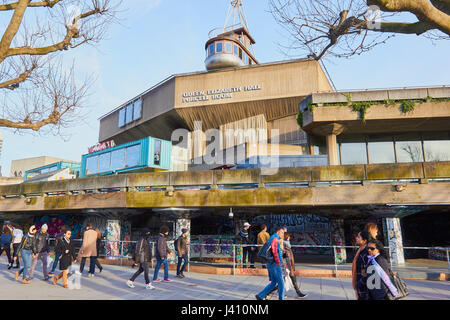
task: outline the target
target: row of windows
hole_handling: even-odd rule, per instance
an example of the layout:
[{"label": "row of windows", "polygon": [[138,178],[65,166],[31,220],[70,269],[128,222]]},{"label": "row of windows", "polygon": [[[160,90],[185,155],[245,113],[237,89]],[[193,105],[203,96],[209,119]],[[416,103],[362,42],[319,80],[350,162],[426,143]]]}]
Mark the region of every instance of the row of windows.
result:
[{"label": "row of windows", "polygon": [[207,56],[210,56],[219,53],[225,53],[234,54],[235,56],[239,56],[239,58],[243,61],[245,65],[250,65],[254,64],[253,60],[237,45],[232,42],[228,41],[222,41],[218,42],[215,42],[209,45],[207,49]]},{"label": "row of windows", "polygon": [[[397,163],[419,162],[450,161],[450,136],[446,133],[424,133],[423,135],[416,133],[410,134],[403,134],[395,136],[391,136],[375,138],[371,137],[341,138],[338,137],[338,152],[339,164],[343,165],[358,164]],[[320,146],[315,146],[315,154],[326,154],[326,148],[324,144]]]},{"label": "row of windows", "polygon": [[42,169],[41,169],[34,171],[29,172],[27,175],[26,179],[29,179],[35,176],[57,170],[57,165]]},{"label": "row of windows", "polygon": [[141,154],[141,145],[139,144],[128,147],[114,150],[114,151],[103,153],[99,155],[95,155],[87,158],[86,163],[86,167],[85,174],[89,175],[128,168],[133,167],[139,166],[140,162]]},{"label": "row of windows", "polygon": [[138,119],[141,118],[142,114],[142,101],[143,100],[139,99],[135,101],[122,108],[119,112],[119,122],[117,126],[122,127],[129,123]]}]

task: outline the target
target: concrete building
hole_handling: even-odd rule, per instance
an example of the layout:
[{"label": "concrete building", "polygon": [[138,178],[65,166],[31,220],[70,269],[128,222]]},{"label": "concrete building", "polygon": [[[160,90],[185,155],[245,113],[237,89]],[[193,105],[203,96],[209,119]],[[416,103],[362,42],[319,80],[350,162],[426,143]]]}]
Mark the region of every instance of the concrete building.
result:
[{"label": "concrete building", "polygon": [[37,168],[42,167],[63,161],[70,162],[74,162],[71,160],[67,160],[59,158],[47,156],[41,156],[37,157],[27,158],[15,160],[11,161],[10,176],[13,177],[24,177],[25,172]]}]

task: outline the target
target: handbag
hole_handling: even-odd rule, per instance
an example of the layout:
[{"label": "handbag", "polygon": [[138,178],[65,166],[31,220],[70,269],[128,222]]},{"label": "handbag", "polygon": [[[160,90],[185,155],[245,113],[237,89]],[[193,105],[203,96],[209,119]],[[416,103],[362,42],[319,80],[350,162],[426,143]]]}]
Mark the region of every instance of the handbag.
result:
[{"label": "handbag", "polygon": [[294,286],[293,285],[292,280],[289,275],[289,270],[286,270],[286,275],[284,277],[284,284],[285,290],[286,292],[292,289],[293,289]]},{"label": "handbag", "polygon": [[393,274],[392,270],[391,272],[391,278],[393,283],[397,289],[398,293],[398,295],[399,296],[395,297],[388,291],[388,296],[389,300],[398,300],[404,298],[409,295],[409,292],[405,283],[398,275],[399,274]]}]

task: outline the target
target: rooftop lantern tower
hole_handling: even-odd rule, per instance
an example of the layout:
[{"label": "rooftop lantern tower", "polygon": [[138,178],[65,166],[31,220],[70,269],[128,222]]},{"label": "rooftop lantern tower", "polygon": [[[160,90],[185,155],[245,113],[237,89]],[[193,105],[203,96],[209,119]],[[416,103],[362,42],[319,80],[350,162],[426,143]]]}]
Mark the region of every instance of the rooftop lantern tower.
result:
[{"label": "rooftop lantern tower", "polygon": [[210,70],[259,64],[254,55],[252,45],[256,43],[250,34],[242,4],[242,0],[231,0],[224,26],[223,28],[216,28],[209,32],[209,40],[205,43],[206,56],[205,65],[207,70]]}]

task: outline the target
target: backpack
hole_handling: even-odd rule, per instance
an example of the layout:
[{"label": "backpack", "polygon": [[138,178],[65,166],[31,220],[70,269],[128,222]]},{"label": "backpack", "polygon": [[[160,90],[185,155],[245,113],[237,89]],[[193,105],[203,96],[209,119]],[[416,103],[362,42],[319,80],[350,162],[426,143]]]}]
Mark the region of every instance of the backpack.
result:
[{"label": "backpack", "polygon": [[269,241],[267,241],[259,251],[257,255],[260,258],[268,263],[272,263],[274,262],[274,258],[271,246],[271,242]]}]

